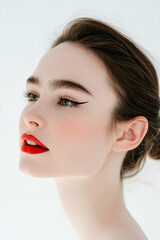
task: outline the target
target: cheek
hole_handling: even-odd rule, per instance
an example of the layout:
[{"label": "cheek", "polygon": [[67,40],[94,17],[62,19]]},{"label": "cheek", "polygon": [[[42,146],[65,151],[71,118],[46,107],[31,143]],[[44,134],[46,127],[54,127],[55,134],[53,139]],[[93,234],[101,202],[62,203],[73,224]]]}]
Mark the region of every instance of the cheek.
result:
[{"label": "cheek", "polygon": [[71,122],[70,124],[66,125],[67,124],[62,124],[60,127],[60,134],[64,137],[68,137],[66,138],[70,137],[68,138],[79,137],[81,135],[83,135],[82,131],[80,130],[84,129],[85,125],[84,127],[84,124],[79,123],[75,123]]},{"label": "cheek", "polygon": [[78,121],[80,122],[73,122],[62,124],[59,126],[59,130],[58,131],[62,141],[62,139],[65,140],[76,141],[76,143],[79,142],[86,141],[86,139],[91,138],[94,134],[95,130],[96,132],[95,126],[92,125],[86,122],[82,122]]},{"label": "cheek", "polygon": [[[56,133],[54,128],[56,143],[56,149],[57,159],[59,159],[59,165],[62,159],[61,168],[65,166],[65,172],[77,175],[83,175],[88,176],[93,174],[101,167],[104,162],[107,153],[105,137],[105,130],[102,126],[101,122],[91,120],[93,121],[74,121],[62,124],[57,126]],[[67,162],[67,164],[64,165],[64,162]]]},{"label": "cheek", "polygon": [[54,126],[53,132],[56,132],[56,137],[58,137],[58,139],[62,141],[69,140],[74,142],[76,139],[76,143],[80,143],[87,142],[87,143],[93,140],[93,141],[103,140],[107,137],[106,135],[107,121],[106,117],[96,118],[96,116],[92,116],[90,117],[77,120],[69,120],[59,123],[61,124],[56,124],[56,130]]}]

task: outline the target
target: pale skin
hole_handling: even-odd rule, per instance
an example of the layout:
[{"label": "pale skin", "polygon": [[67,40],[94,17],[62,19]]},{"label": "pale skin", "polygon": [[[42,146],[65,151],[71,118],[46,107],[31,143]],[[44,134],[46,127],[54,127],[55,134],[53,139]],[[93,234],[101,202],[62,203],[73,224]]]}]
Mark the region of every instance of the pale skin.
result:
[{"label": "pale skin", "polygon": [[[142,116],[138,116],[129,121],[123,122],[118,122],[114,131],[110,134],[106,131],[110,118],[112,112],[117,103],[117,99],[113,90],[110,86],[107,81],[109,77],[103,62],[93,53],[78,44],[65,42],[48,51],[41,59],[32,76],[39,78],[41,85],[37,85],[30,83],[26,85],[26,90],[35,94],[39,97],[34,101],[28,102],[21,115],[19,123],[19,138],[24,133],[32,134],[48,147],[49,151],[39,154],[28,154],[20,151],[20,158],[19,167],[20,171],[27,175],[35,177],[54,178],[62,204],[68,218],[75,230],[80,240],[148,240],[141,228],[133,218],[127,209],[124,202],[122,184],[120,180],[120,170],[124,157],[128,150],[134,149],[140,144],[147,132],[148,128],[148,122],[146,118]],[[62,89],[54,90],[49,88],[49,81],[56,79],[71,79],[83,85],[92,95],[72,89]],[[69,102],[62,106],[58,105],[59,99],[59,94],[63,97],[76,102],[87,102],[76,107],[66,107]],[[23,144],[20,140],[20,146]]]}]

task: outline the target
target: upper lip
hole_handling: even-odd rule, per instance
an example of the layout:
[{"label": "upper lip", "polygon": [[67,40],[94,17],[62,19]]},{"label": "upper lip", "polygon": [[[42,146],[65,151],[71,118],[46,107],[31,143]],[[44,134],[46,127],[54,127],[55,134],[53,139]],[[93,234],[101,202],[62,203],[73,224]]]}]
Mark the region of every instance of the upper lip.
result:
[{"label": "upper lip", "polygon": [[21,137],[22,142],[25,143],[27,140],[32,141],[44,148],[48,149],[44,144],[40,142],[37,138],[30,134],[24,133]]}]

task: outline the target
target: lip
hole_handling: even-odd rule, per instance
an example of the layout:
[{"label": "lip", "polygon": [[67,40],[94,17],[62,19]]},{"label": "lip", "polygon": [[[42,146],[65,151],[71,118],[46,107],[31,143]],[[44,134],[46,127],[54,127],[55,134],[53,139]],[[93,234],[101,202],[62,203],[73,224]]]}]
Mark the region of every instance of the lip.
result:
[{"label": "lip", "polygon": [[[21,137],[21,139],[23,143],[23,145],[21,147],[21,151],[26,153],[29,154],[39,154],[50,150],[42,143],[36,138],[33,135],[24,133]],[[40,146],[28,145],[26,142],[26,140],[29,140],[34,142]]]},{"label": "lip", "polygon": [[35,142],[35,143],[44,148],[47,150],[49,150],[44,144],[40,142],[37,138],[30,134],[24,133],[21,137],[21,139],[23,143],[26,143],[27,140]]}]

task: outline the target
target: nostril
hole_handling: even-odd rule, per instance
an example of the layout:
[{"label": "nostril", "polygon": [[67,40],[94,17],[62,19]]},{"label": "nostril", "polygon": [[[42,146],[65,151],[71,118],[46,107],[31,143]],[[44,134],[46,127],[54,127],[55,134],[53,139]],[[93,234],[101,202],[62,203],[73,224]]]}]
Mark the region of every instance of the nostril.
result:
[{"label": "nostril", "polygon": [[38,127],[38,123],[37,123],[33,121],[28,122],[32,124],[33,123],[37,125]]}]

